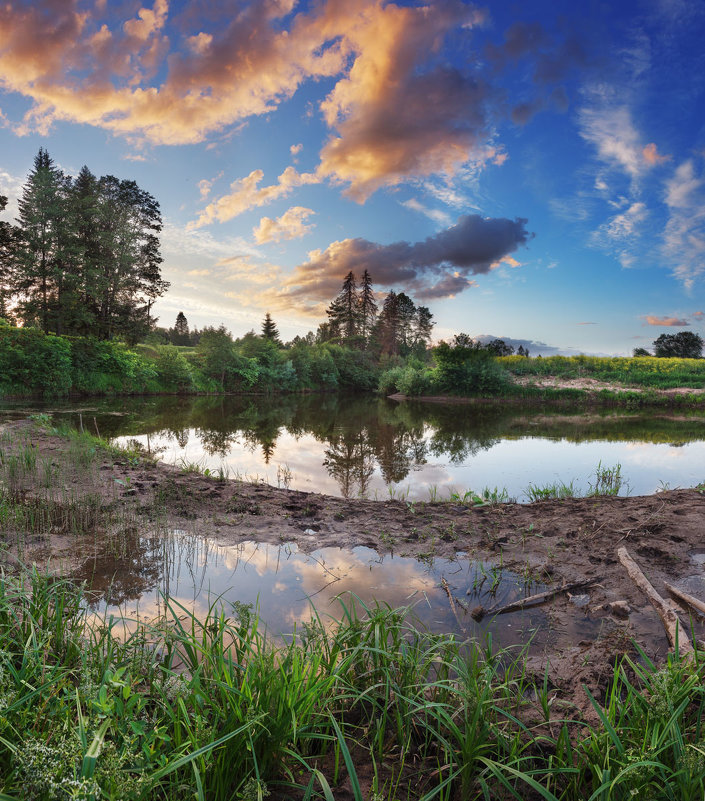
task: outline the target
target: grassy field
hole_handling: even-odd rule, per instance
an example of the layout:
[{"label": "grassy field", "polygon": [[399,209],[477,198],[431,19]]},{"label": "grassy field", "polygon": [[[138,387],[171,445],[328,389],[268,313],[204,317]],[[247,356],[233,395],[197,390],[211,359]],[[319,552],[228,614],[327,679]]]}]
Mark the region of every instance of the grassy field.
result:
[{"label": "grassy field", "polygon": [[498,362],[511,374],[517,376],[555,377],[569,379],[588,377],[608,382],[615,382],[629,386],[642,387],[657,389],[669,389],[678,387],[695,388],[705,388],[705,359],[656,358],[652,357],[623,358],[617,357],[608,358],[581,356],[568,357],[558,356],[543,358],[526,358],[518,356],[499,357]]}]

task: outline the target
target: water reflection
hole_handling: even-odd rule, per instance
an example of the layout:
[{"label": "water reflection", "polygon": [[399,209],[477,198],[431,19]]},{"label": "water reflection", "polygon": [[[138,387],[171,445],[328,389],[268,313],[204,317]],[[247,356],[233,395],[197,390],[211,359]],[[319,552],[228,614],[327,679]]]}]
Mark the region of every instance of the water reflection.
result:
[{"label": "water reflection", "polygon": [[702,465],[705,461],[705,414],[696,410],[670,417],[661,410],[630,411],[570,409],[551,410],[491,404],[473,406],[392,402],[382,398],[330,395],[270,397],[166,397],[113,400],[51,407],[58,414],[80,408],[84,421],[105,435],[133,439],[171,463],[190,462],[215,471],[222,465],[234,476],[254,476],[297,489],[325,492],[351,498],[359,496],[385,498],[392,494],[423,500],[457,490],[503,487],[521,500],[529,483],[573,482],[585,491],[598,462],[609,467],[619,462],[634,494],[650,493],[663,486],[691,486],[703,480]]},{"label": "water reflection", "polygon": [[[542,631],[536,642],[537,647],[549,637],[544,610],[535,608],[475,624],[468,611],[480,603],[487,608],[508,603],[543,589],[543,585],[526,580],[496,564],[475,562],[460,555],[455,560],[439,559],[423,562],[409,558],[380,554],[364,546],[351,549],[328,547],[307,553],[291,542],[278,545],[250,542],[224,546],[202,536],[177,530],[170,533],[139,538],[128,532],[118,551],[115,543],[106,539],[75,573],[75,578],[88,584],[91,611],[97,615],[116,614],[133,621],[154,619],[166,614],[165,596],[204,619],[213,603],[223,604],[227,612],[239,603],[252,604],[274,635],[285,634],[317,615],[325,626],[332,626],[341,616],[341,602],[386,603],[392,607],[411,606],[417,622],[434,632],[456,632],[463,636],[481,636],[488,631],[504,645],[523,643]],[[441,580],[445,578],[457,600],[458,618],[452,613],[446,593],[441,586]]]}]

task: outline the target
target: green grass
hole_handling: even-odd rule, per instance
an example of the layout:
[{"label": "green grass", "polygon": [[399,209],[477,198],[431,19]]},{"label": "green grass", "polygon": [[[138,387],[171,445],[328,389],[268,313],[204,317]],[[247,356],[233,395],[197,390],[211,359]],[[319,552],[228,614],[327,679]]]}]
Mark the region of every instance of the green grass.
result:
[{"label": "green grass", "polygon": [[116,619],[91,619],[79,587],[35,572],[0,579],[0,799],[189,799],[322,798],[389,799],[526,799],[569,800],[702,799],[705,776],[703,663],[673,657],[660,669],[644,655],[617,663],[603,702],[588,696],[595,712],[592,726],[560,702],[546,678],[532,681],[523,669],[522,654],[459,643],[452,635],[432,635],[414,628],[407,611],[342,599],[337,623],[315,617],[277,647],[269,641],[256,611],[238,604],[229,615],[216,603],[201,621],[174,600],[167,600],[168,618],[124,630]]},{"label": "green grass", "polygon": [[615,382],[629,386],[659,389],[668,389],[680,387],[693,388],[705,388],[705,359],[656,358],[652,357],[598,357],[576,356],[572,357],[556,356],[544,358],[527,358],[515,356],[498,358],[502,367],[513,375],[544,377],[553,376],[567,379],[588,377],[608,382]]}]

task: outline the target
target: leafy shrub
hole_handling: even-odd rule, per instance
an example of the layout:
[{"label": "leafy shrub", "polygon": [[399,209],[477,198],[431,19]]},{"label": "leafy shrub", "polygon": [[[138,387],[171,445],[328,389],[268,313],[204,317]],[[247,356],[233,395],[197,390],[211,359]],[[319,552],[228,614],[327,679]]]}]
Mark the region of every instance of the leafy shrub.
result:
[{"label": "leafy shrub", "polygon": [[[438,391],[464,395],[487,394],[500,394],[506,389],[508,382],[507,374],[492,353],[484,349],[462,344],[450,345],[442,341],[434,351],[434,357],[437,365],[431,376],[432,383]],[[525,361],[525,357],[516,357]]]}]

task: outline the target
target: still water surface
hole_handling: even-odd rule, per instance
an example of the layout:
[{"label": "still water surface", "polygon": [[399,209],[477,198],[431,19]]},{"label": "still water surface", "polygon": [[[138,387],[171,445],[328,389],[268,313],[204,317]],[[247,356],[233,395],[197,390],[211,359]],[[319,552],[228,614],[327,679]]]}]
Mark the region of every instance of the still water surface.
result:
[{"label": "still water surface", "polygon": [[[223,469],[232,477],[259,479],[275,485],[348,497],[387,499],[391,496],[422,500],[447,497],[450,492],[502,488],[519,501],[527,500],[527,487],[572,481],[579,492],[588,491],[598,465],[609,467],[619,464],[628,484],[621,493],[648,494],[660,489],[693,486],[705,480],[705,414],[692,411],[669,415],[663,410],[591,410],[563,408],[559,411],[501,405],[473,406],[411,402],[400,403],[365,396],[311,395],[276,397],[165,397],[104,400],[51,406],[51,410],[77,421],[80,412],[84,426],[125,443],[133,439],[171,464],[196,464],[212,471]],[[9,414],[13,407],[6,403],[0,410]]]}]

